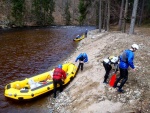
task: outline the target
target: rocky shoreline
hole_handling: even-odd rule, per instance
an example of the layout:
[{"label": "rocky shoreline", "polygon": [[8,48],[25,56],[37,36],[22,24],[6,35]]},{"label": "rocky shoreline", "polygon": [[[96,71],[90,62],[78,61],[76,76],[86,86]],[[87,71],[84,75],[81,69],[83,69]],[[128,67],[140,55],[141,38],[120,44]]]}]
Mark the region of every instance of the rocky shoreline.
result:
[{"label": "rocky shoreline", "polygon": [[[83,72],[79,72],[74,79],[56,99],[50,99],[48,107],[53,111],[50,112],[67,113],[100,113],[98,112],[105,113],[140,113],[140,112],[144,113],[148,113],[150,109],[149,97],[144,94],[150,94],[149,90],[150,84],[145,79],[141,79],[141,74],[147,75],[146,73],[142,73],[144,67],[142,58],[147,56],[142,56],[150,44],[150,43],[145,44],[149,37],[144,36],[139,34],[140,35],[129,35],[124,33],[114,32],[105,32],[99,33],[98,30],[88,31],[88,37],[85,39],[79,42],[79,46],[76,50],[65,62],[74,62],[77,55],[81,52],[86,52],[89,58],[89,62],[85,64]],[[102,83],[105,72],[101,62],[104,58],[110,55],[118,55],[125,49],[130,48],[131,43],[136,43],[140,45],[140,49],[135,55],[135,63],[137,70],[135,73],[129,70],[129,78],[127,82],[124,87],[125,93],[122,94],[117,92],[116,89]],[[149,56],[150,53],[146,55]],[[109,75],[111,76],[113,72]],[[75,64],[78,65],[78,63]]]}]

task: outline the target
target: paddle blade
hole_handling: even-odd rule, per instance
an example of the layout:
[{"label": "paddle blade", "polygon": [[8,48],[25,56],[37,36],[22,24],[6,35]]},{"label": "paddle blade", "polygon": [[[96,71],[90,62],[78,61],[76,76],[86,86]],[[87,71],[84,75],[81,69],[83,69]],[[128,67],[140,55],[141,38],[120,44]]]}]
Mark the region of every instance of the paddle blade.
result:
[{"label": "paddle blade", "polygon": [[110,86],[113,87],[116,80],[116,74],[115,74],[111,76],[109,83]]}]

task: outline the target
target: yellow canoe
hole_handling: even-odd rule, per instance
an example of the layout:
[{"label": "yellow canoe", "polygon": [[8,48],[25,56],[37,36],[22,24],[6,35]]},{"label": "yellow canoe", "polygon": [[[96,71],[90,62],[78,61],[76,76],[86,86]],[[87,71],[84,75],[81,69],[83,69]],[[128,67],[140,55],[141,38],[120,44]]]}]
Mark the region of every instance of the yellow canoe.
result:
[{"label": "yellow canoe", "polygon": [[[10,83],[5,86],[5,90],[4,95],[7,97],[18,100],[22,100],[31,99],[43,94],[52,90],[53,90],[54,86],[53,88],[53,83],[52,76],[51,78],[54,68],[53,70],[40,74],[36,76],[30,77],[32,78],[27,78],[21,81],[17,81]],[[64,85],[68,83],[75,77],[77,68],[74,64],[70,63],[67,63],[62,65],[62,69],[66,72],[67,76],[65,80],[64,79],[64,84],[62,85]]]},{"label": "yellow canoe", "polygon": [[85,38],[85,35],[84,34],[82,35],[78,38],[73,39],[73,41],[79,41]]}]

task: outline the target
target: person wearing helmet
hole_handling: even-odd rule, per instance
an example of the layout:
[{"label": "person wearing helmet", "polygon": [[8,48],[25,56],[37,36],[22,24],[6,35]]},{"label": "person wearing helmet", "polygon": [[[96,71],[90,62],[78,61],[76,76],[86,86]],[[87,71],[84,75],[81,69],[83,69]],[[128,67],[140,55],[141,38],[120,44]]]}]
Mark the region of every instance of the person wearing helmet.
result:
[{"label": "person wearing helmet", "polygon": [[126,50],[124,50],[122,54],[120,56],[120,61],[119,66],[120,72],[120,76],[116,81],[113,87],[116,88],[119,81],[122,80],[122,81],[119,87],[118,88],[118,92],[124,92],[124,90],[122,90],[122,88],[128,79],[128,67],[131,67],[135,72],[135,68],[133,60],[134,62],[134,52],[139,49],[139,46],[137,44],[133,44],[130,49]]},{"label": "person wearing helmet", "polygon": [[102,62],[105,69],[105,74],[103,83],[108,84],[107,80],[109,76],[109,74],[112,68],[112,63],[114,65],[115,69],[115,74],[118,70],[118,66],[119,58],[115,56],[111,56],[109,57],[104,59],[103,62]]},{"label": "person wearing helmet", "polygon": [[76,59],[75,61],[76,63],[79,59],[79,64],[77,69],[77,73],[80,68],[81,66],[81,71],[83,71],[83,67],[85,62],[88,62],[88,57],[86,53],[80,53]]},{"label": "person wearing helmet", "polygon": [[63,83],[62,79],[66,79],[66,74],[64,70],[62,69],[62,65],[60,64],[59,63],[58,67],[55,68],[53,74],[53,79],[54,93],[54,98],[56,98],[57,86],[58,83],[60,85],[59,89],[61,93],[63,90]]},{"label": "person wearing helmet", "polygon": [[86,29],[85,33],[85,37],[87,37],[88,30]]}]

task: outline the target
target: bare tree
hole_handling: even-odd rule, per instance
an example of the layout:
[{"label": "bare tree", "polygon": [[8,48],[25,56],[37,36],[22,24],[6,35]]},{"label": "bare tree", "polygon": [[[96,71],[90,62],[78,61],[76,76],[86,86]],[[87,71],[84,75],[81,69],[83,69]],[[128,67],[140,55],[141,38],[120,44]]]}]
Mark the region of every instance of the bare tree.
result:
[{"label": "bare tree", "polygon": [[121,30],[122,26],[122,20],[123,10],[124,4],[124,0],[122,0],[121,4],[120,13],[119,19],[118,30]]},{"label": "bare tree", "polygon": [[105,15],[104,8],[104,1],[102,0],[101,5],[101,25],[102,23],[101,27],[104,28],[104,13]]},{"label": "bare tree", "polygon": [[125,7],[124,16],[123,21],[123,25],[122,32],[125,33],[126,29],[126,22],[128,9],[128,0],[126,0]]},{"label": "bare tree", "polygon": [[101,0],[99,0],[99,32],[101,32],[101,28],[102,24],[101,25],[102,21],[101,23],[102,20],[101,15],[102,17],[101,12]]},{"label": "bare tree", "polygon": [[142,4],[141,8],[139,21],[138,24],[140,26],[142,21],[143,13],[145,2],[145,0],[142,0]]},{"label": "bare tree", "polygon": [[108,3],[107,10],[108,8],[107,12],[108,10],[107,15],[107,31],[109,31],[110,27],[109,29],[110,21],[110,0],[107,0],[107,5]]},{"label": "bare tree", "polygon": [[130,27],[129,34],[133,34],[134,32],[134,30],[136,18],[137,9],[138,3],[139,0],[134,0],[134,4],[133,7],[131,20]]},{"label": "bare tree", "polygon": [[103,27],[105,30],[106,31],[107,30],[106,25],[107,13],[107,4],[105,0],[103,4],[104,4],[104,14],[103,23]]}]

